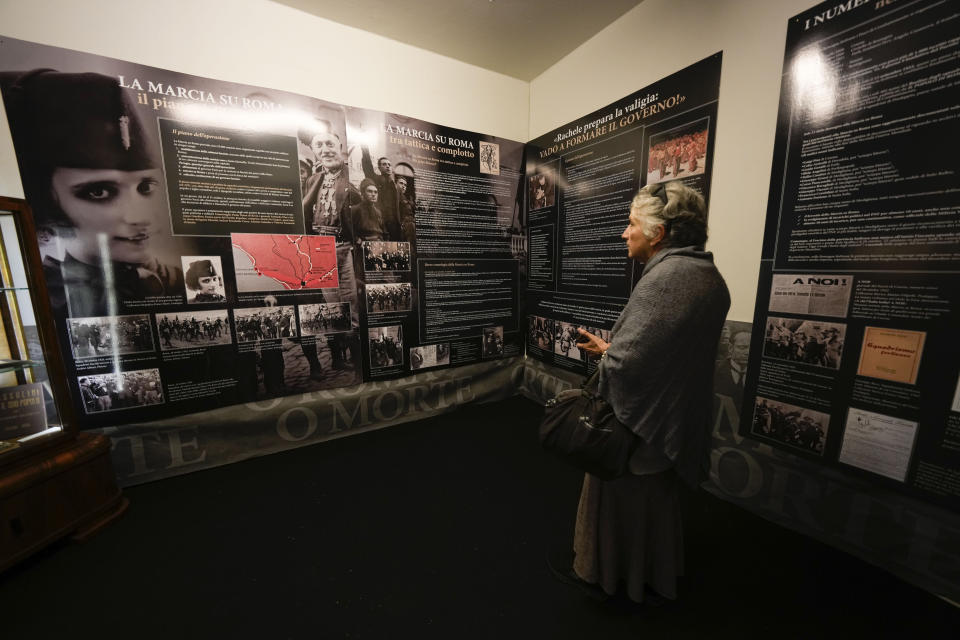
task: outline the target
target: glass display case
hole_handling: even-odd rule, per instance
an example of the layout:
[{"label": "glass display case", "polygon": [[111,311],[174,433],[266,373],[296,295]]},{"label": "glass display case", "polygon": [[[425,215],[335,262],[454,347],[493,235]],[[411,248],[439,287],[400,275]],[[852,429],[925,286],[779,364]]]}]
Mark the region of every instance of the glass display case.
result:
[{"label": "glass display case", "polygon": [[56,539],[70,534],[81,539],[124,511],[126,502],[116,485],[109,456],[110,440],[102,435],[79,432],[69,395],[62,357],[42,269],[42,263],[30,209],[24,201],[0,197],[0,571]]},{"label": "glass display case", "polygon": [[47,293],[41,271],[39,254],[34,239],[36,235],[29,212],[24,203],[8,199],[0,199],[0,333],[0,466],[39,447],[49,446],[70,437],[73,422],[70,418],[62,362],[47,304]]}]

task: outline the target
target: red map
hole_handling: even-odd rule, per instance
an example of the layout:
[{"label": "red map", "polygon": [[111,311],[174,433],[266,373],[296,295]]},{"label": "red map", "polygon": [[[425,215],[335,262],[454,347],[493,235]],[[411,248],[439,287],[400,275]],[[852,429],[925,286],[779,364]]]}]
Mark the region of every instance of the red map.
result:
[{"label": "red map", "polygon": [[259,291],[334,288],[338,286],[338,279],[335,238],[330,236],[256,234],[231,234],[238,291]]}]

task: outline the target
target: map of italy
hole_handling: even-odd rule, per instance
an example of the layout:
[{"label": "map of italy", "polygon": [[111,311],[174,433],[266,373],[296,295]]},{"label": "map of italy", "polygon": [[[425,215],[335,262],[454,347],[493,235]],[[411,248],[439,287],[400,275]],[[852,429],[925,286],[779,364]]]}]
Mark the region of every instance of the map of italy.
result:
[{"label": "map of italy", "polygon": [[231,234],[236,281],[238,292],[273,291],[336,288],[338,283],[335,237],[329,236],[262,234]]}]

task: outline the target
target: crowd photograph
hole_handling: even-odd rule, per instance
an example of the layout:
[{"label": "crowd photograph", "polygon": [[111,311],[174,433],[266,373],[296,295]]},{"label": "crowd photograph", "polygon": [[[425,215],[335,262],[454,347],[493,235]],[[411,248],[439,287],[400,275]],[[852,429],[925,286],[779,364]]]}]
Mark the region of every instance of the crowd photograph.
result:
[{"label": "crowd photograph", "polygon": [[143,370],[104,374],[80,376],[78,380],[84,407],[87,414],[160,404],[164,402],[163,392],[159,370],[154,368]]},{"label": "crowd photograph", "polygon": [[765,331],[763,354],[768,357],[833,369],[839,369],[843,350],[846,328],[845,324],[770,316],[767,320]]},{"label": "crowd photograph", "polygon": [[388,283],[386,284],[367,284],[366,289],[367,313],[404,312],[411,311],[412,287],[410,283]]},{"label": "crowd photograph", "polygon": [[298,309],[300,326],[302,335],[307,336],[346,332],[351,331],[351,316],[349,303],[343,302],[341,303],[324,303],[300,305]]},{"label": "crowd photograph", "polygon": [[295,317],[295,306],[284,306],[262,307],[239,309],[234,310],[234,321],[238,342],[247,342],[294,337],[298,335]]},{"label": "crowd photograph", "polygon": [[70,337],[72,353],[75,359],[79,359],[107,355],[121,355],[154,351],[153,336],[149,315],[112,316],[68,319],[68,329]]},{"label": "crowd photograph", "polygon": [[587,361],[588,353],[576,345],[583,341],[578,330],[583,329],[605,341],[610,341],[611,337],[609,330],[559,321],[554,322],[554,353],[576,360]]},{"label": "crowd photograph", "polygon": [[365,272],[406,271],[410,271],[410,243],[404,242],[373,241],[363,243],[363,259]]},{"label": "crowd photograph", "polygon": [[756,400],[752,428],[752,433],[784,443],[817,454],[822,454],[826,438],[830,418],[828,414],[802,407],[757,396]]},{"label": "crowd photograph", "polygon": [[203,347],[233,343],[233,336],[227,311],[223,309],[206,310],[157,314],[157,323],[160,336],[160,345],[162,350],[169,350],[194,347]]},{"label": "crowd photograph", "polygon": [[674,130],[652,137],[648,156],[647,173],[647,184],[651,184],[705,173],[706,152],[708,137],[707,123],[704,121],[693,130],[681,131]]}]

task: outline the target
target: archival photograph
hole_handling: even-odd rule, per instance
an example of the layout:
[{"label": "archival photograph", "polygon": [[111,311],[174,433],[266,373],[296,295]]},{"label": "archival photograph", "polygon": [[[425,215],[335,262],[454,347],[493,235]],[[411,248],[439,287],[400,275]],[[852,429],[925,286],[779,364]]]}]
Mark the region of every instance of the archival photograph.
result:
[{"label": "archival photograph", "polygon": [[763,355],[768,357],[833,369],[839,369],[843,351],[846,328],[845,324],[820,321],[769,316],[766,323]]},{"label": "archival photograph", "polygon": [[829,415],[822,412],[758,396],[756,399],[752,427],[753,434],[767,438],[822,456],[829,425]]},{"label": "archival photograph", "polygon": [[554,352],[575,360],[587,361],[588,353],[578,348],[576,344],[582,340],[577,328],[582,328],[608,342],[611,340],[610,330],[558,321],[555,324],[555,329]]},{"label": "archival photograph", "polygon": [[294,306],[287,306],[259,307],[234,310],[234,321],[238,342],[251,342],[297,336],[297,331]]},{"label": "archival photograph", "polygon": [[183,268],[185,289],[188,303],[213,303],[226,301],[220,256],[182,256],[181,260]]},{"label": "archival photograph", "polygon": [[544,165],[538,168],[536,172],[528,178],[528,193],[529,211],[552,207],[555,201],[555,190],[556,176],[554,168],[549,165]]},{"label": "archival photograph", "polygon": [[441,343],[439,344],[418,346],[410,349],[410,354],[411,370],[425,369],[450,364],[450,352],[449,343]]},{"label": "archival photograph", "polygon": [[483,335],[482,358],[490,358],[499,357],[503,355],[504,338],[503,337],[503,326],[497,326],[495,327],[487,327],[483,329]]},{"label": "archival photograph", "polygon": [[379,241],[363,242],[363,259],[365,272],[410,271],[410,242]]},{"label": "archival photograph", "polygon": [[347,332],[351,330],[350,304],[346,302],[340,303],[322,303],[299,305],[298,310],[301,331],[303,336],[318,335],[324,335],[334,333]]},{"label": "archival photograph", "polygon": [[651,136],[648,157],[646,185],[705,173],[709,122],[707,117],[694,122]]},{"label": "archival photograph", "polygon": [[153,336],[149,315],[138,315],[112,316],[84,318],[69,318],[67,322],[72,352],[75,359],[80,359],[108,355],[123,355],[154,351]]},{"label": "archival photograph", "polygon": [[89,414],[160,404],[164,402],[163,390],[159,370],[155,368],[133,371],[83,376],[77,377],[85,412]]},{"label": "archival photograph", "polygon": [[386,284],[367,284],[366,289],[366,298],[367,312],[372,314],[394,312],[407,312],[411,311],[412,287],[410,283],[388,283]]},{"label": "archival photograph", "polygon": [[951,407],[951,411],[955,412],[960,413],[960,376],[958,376],[956,388]]},{"label": "archival photograph", "polygon": [[555,328],[553,320],[544,317],[536,316],[528,316],[528,341],[530,345],[539,347],[546,350],[553,350],[553,345]]},{"label": "archival photograph", "polygon": [[227,310],[222,309],[167,313],[158,313],[156,317],[162,351],[195,347],[204,347],[233,343],[233,337]]},{"label": "archival photograph", "polygon": [[371,327],[369,331],[370,364],[372,369],[379,369],[403,364],[403,349],[402,326],[398,325],[391,326]]}]

